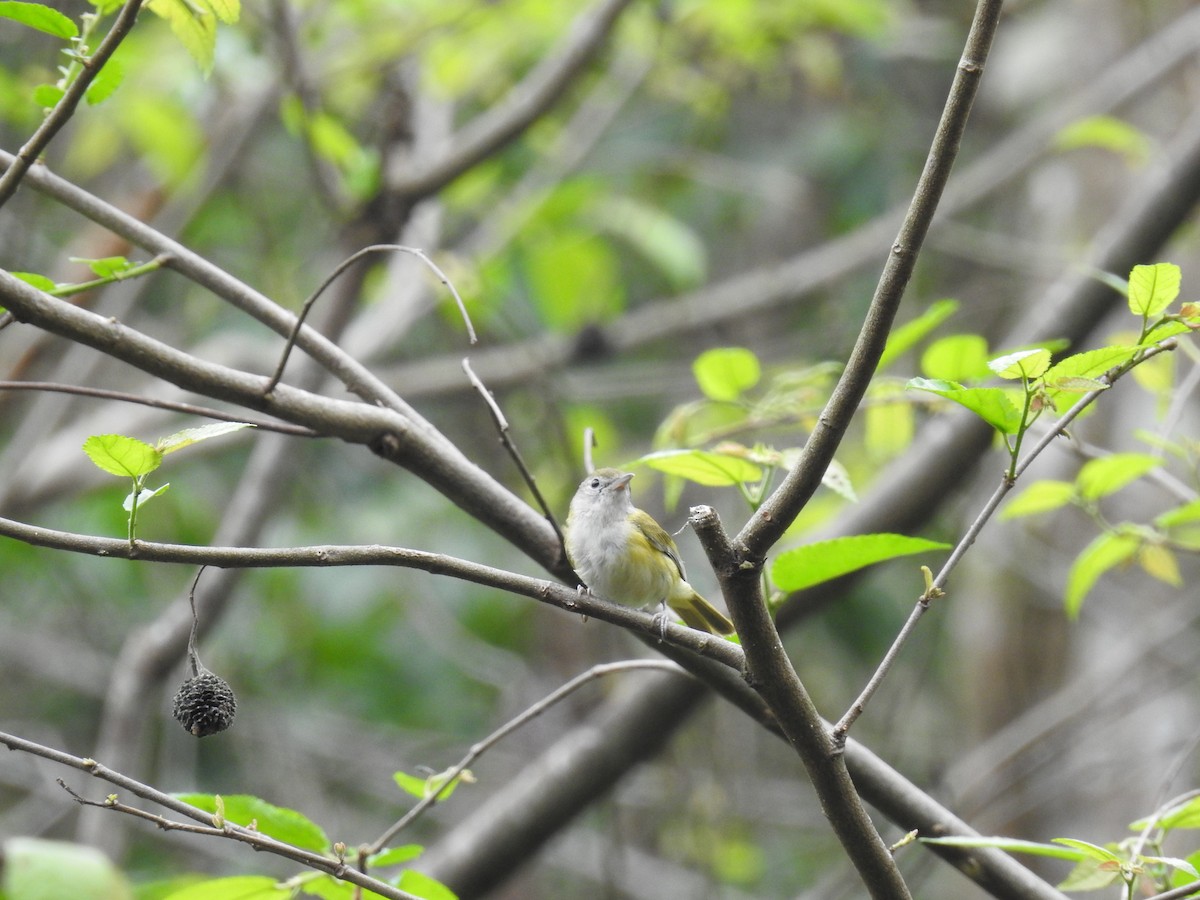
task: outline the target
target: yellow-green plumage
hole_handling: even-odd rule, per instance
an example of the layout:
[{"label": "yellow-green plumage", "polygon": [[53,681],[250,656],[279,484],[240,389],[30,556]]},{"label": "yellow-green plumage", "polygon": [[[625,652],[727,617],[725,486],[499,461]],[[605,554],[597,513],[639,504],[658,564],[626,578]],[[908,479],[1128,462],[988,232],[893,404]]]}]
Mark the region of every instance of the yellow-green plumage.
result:
[{"label": "yellow-green plumage", "polygon": [[733,631],[732,623],[688,584],[678,550],[672,537],[648,514],[633,505],[628,486],[633,474],[605,468],[596,470],[582,482],[571,503],[567,524],[567,552],[575,571],[593,593],[612,601],[640,607],[665,603],[679,615],[688,626],[717,634],[727,634]]}]

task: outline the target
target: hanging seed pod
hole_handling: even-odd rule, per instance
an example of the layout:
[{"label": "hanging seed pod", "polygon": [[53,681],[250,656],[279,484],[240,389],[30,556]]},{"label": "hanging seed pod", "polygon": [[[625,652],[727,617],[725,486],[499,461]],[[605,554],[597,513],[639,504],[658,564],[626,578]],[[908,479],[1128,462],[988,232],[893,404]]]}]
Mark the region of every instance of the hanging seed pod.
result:
[{"label": "hanging seed pod", "polygon": [[206,669],[201,669],[200,673],[182,683],[174,698],[173,715],[188,732],[197,737],[203,737],[224,731],[232,724],[237,706],[235,694],[228,682]]}]

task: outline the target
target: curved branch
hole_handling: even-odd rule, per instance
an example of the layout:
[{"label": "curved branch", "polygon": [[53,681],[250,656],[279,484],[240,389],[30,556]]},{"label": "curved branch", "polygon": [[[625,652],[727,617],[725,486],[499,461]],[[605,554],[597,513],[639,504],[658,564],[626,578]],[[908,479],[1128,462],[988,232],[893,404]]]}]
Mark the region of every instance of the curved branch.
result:
[{"label": "curved branch", "polygon": [[574,82],[604,46],[618,19],[631,0],[602,0],[599,4],[583,13],[573,22],[562,47],[533,68],[525,77],[500,103],[481,114],[449,138],[428,162],[416,161],[411,169],[389,180],[388,192],[412,200],[419,200],[436,192],[463,173],[516,138],[550,109]]}]

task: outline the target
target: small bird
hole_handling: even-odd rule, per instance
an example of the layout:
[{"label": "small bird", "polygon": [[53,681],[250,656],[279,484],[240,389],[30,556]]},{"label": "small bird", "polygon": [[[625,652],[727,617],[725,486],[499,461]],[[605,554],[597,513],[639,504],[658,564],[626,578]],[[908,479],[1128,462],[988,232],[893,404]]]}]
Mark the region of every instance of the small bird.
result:
[{"label": "small bird", "polygon": [[665,604],[675,611],[689,627],[716,634],[731,634],[734,630],[731,621],[694,590],[687,581],[677,547],[670,534],[648,514],[634,505],[628,488],[634,473],[622,473],[610,467],[596,470],[582,481],[571,502],[567,522],[566,550],[572,565],[590,591],[608,600],[636,607]]}]

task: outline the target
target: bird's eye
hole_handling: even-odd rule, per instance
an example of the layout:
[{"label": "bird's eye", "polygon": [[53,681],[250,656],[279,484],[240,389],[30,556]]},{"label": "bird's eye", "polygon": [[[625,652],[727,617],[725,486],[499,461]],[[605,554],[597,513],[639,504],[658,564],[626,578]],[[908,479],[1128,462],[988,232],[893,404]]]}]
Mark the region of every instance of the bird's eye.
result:
[{"label": "bird's eye", "polygon": [[601,485],[601,480],[598,478],[593,478],[590,483],[590,487],[594,490],[599,488]]}]

